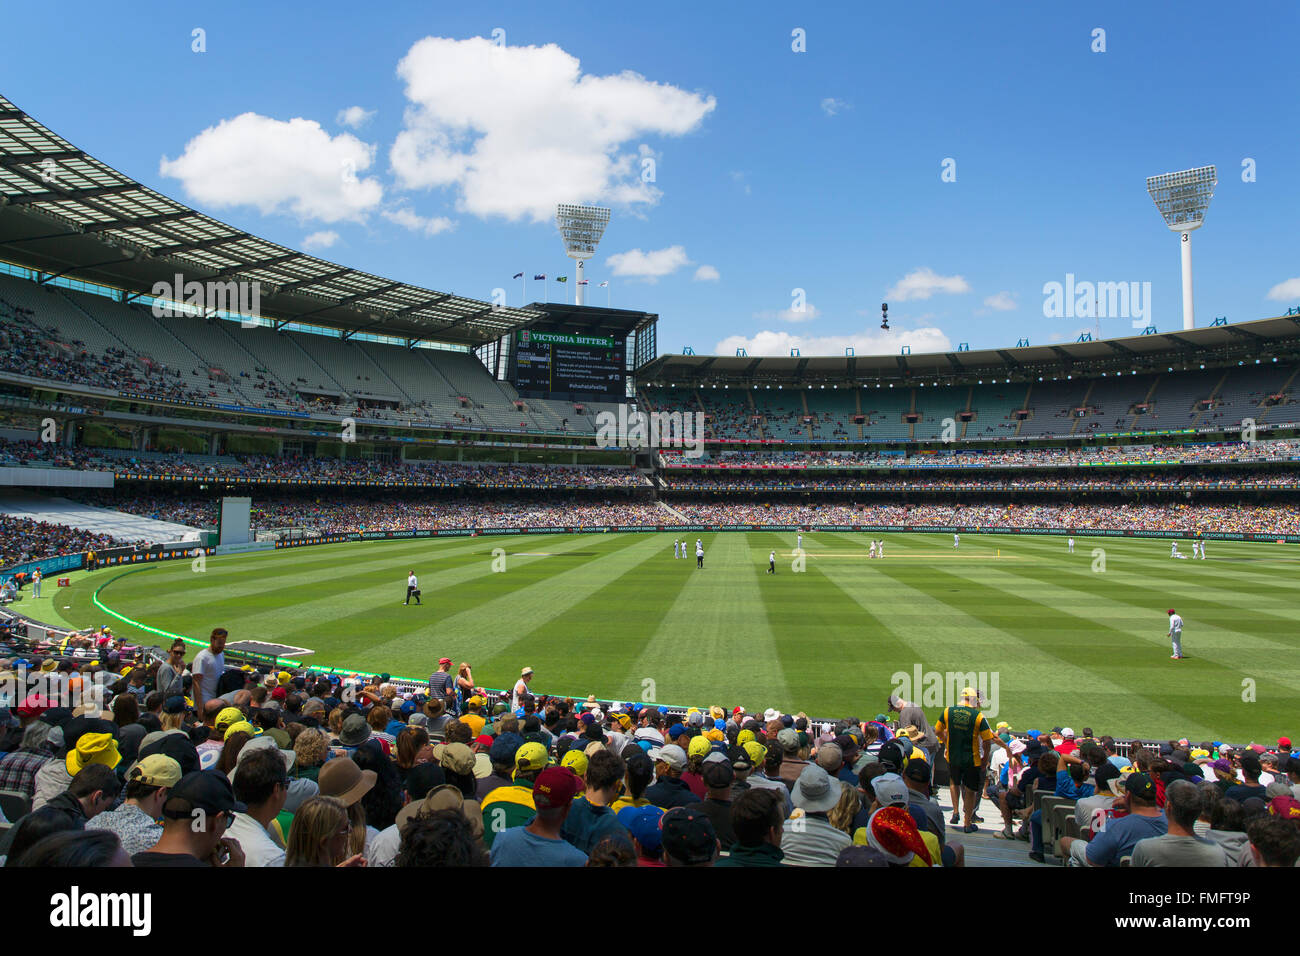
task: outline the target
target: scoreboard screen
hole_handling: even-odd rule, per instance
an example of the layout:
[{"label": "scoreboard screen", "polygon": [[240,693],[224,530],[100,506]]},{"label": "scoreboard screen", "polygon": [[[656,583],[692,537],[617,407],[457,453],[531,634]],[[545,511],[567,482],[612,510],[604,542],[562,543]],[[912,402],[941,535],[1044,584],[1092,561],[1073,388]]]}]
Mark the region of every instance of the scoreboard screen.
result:
[{"label": "scoreboard screen", "polygon": [[593,401],[623,401],[626,395],[625,340],[624,336],[604,336],[520,330],[515,333],[514,351],[511,360],[511,382],[522,396],[540,398],[581,396]]}]

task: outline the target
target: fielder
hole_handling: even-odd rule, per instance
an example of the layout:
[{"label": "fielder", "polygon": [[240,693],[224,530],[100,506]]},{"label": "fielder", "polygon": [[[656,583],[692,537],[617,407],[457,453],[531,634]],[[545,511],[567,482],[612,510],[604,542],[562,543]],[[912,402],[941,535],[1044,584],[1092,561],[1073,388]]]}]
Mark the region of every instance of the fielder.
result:
[{"label": "fielder", "polygon": [[775,552],[774,550],[770,552],[769,559],[769,565],[768,574],[775,574]]},{"label": "fielder", "polygon": [[1172,607],[1168,612],[1170,624],[1169,631],[1169,636],[1171,640],[1173,652],[1171,659],[1178,660],[1183,658],[1181,640],[1183,625],[1183,620]]}]

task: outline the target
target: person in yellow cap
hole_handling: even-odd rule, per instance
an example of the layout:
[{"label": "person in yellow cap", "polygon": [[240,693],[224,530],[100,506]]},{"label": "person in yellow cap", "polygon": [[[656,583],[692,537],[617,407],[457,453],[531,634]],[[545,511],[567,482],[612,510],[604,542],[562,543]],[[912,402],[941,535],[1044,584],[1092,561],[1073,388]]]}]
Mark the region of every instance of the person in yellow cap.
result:
[{"label": "person in yellow cap", "polygon": [[515,754],[515,767],[512,785],[496,787],[485,796],[481,803],[484,830],[483,837],[485,844],[490,848],[497,835],[509,828],[526,825],[537,814],[533,794],[533,786],[537,777],[548,765],[548,752],[542,744],[535,742],[528,742],[519,747]]},{"label": "person in yellow cap", "polygon": [[459,718],[461,722],[471,726],[471,740],[483,734],[483,729],[486,724],[486,719],[482,713],[484,699],[476,694],[466,700],[466,713]]},{"label": "person in yellow cap", "polygon": [[561,765],[570,769],[582,780],[585,788],[585,779],[590,760],[584,752],[574,749],[569,749],[561,760]]},{"label": "person in yellow cap", "polygon": [[280,671],[277,675],[277,683],[282,686],[288,684],[292,679],[292,675],[287,671]]},{"label": "person in yellow cap", "polygon": [[690,739],[687,749],[687,766],[681,775],[681,781],[701,800],[705,799],[706,788],[702,777],[701,770],[704,759],[708,756],[712,748],[710,739],[702,734]]},{"label": "person in yellow cap", "polygon": [[246,733],[251,737],[255,737],[261,735],[262,731],[247,721],[241,720],[230,725],[224,732],[223,740],[228,741],[235,733]]},{"label": "person in yellow cap", "polygon": [[111,733],[86,733],[79,738],[74,748],[70,750],[65,759],[65,763],[68,774],[74,777],[85,767],[93,763],[103,764],[111,769],[116,767],[121,758],[116,742]]},{"label": "person in yellow cap", "polygon": [[224,740],[226,733],[230,726],[245,719],[243,712],[239,708],[231,706],[222,709],[218,714],[213,725],[215,730],[222,735]]}]

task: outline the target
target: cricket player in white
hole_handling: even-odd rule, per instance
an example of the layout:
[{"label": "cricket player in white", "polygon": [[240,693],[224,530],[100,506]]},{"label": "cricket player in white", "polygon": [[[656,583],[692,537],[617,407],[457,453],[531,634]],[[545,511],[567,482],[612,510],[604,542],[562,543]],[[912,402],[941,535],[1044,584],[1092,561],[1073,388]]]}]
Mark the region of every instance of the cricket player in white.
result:
[{"label": "cricket player in white", "polygon": [[1203,540],[1200,543],[1200,559],[1205,561],[1205,544]]},{"label": "cricket player in white", "polygon": [[404,604],[409,605],[411,598],[414,594],[417,604],[422,604],[421,598],[418,592],[418,581],[414,571],[412,569],[408,576],[408,582],[406,599]]},{"label": "cricket player in white", "polygon": [[674,539],[674,558],[679,560],[680,556],[680,541]]},{"label": "cricket player in white", "polygon": [[959,549],[959,541],[960,537],[959,534],[954,534],[954,549]]},{"label": "cricket player in white", "polygon": [[770,552],[769,559],[769,565],[768,574],[775,574],[775,552],[774,550]]},{"label": "cricket player in white", "polygon": [[883,539],[878,542],[878,551],[877,555],[879,558],[883,558],[884,543]]},{"label": "cricket player in white", "polygon": [[1181,637],[1183,625],[1183,619],[1171,607],[1168,611],[1170,625],[1169,634],[1172,644],[1173,653],[1171,659],[1182,659],[1182,654]]},{"label": "cricket player in white", "polygon": [[802,535],[800,532],[797,536],[797,548],[801,550],[802,548]]},{"label": "cricket player in white", "polygon": [[1074,540],[1071,536],[1068,540],[1068,553],[1073,553],[1075,544]]},{"label": "cricket player in white", "polygon": [[1173,541],[1171,544],[1171,558],[1175,558],[1178,557],[1178,550],[1177,541]]},{"label": "cricket player in white", "polygon": [[696,550],[697,564],[698,569],[703,569],[704,552],[701,541],[697,540]]},{"label": "cricket player in white", "polygon": [[876,557],[877,549],[877,543],[875,540],[871,540],[870,544],[869,553],[869,557],[874,559]]}]

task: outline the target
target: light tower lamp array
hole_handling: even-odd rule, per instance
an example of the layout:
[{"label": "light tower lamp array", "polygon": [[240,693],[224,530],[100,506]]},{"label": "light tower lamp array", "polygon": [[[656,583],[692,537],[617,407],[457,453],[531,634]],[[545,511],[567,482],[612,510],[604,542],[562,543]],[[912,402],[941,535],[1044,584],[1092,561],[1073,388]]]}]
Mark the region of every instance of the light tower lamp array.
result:
[{"label": "light tower lamp array", "polygon": [[1211,165],[1147,178],[1147,189],[1168,227],[1181,235],[1181,269],[1184,331],[1194,329],[1194,312],[1190,233],[1201,226],[1217,182],[1216,166]]},{"label": "light tower lamp array", "polygon": [[596,248],[610,219],[610,209],[596,206],[584,205],[558,204],[556,221],[564,242],[566,255],[576,261],[575,304],[584,305],[586,284],[584,264],[585,260],[594,256]]}]

